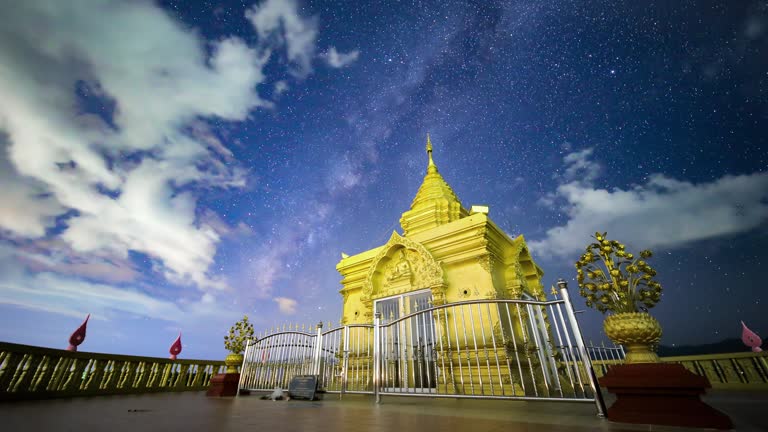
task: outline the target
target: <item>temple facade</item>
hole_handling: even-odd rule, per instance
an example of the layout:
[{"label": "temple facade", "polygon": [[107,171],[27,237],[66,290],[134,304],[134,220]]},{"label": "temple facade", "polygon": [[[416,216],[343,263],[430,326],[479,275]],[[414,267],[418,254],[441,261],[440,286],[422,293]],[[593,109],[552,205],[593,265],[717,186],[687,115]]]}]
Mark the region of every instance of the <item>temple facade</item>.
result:
[{"label": "temple facade", "polygon": [[427,135],[427,167],[426,174],[410,207],[401,217],[402,235],[395,231],[384,245],[350,256],[344,255],[336,267],[342,276],[340,293],[343,298],[342,324],[371,324],[376,310],[382,313],[385,322],[429,306],[475,299],[546,299],[541,280],[543,273],[532,259],[522,235],[513,238],[500,229],[488,216],[487,207],[475,207],[469,212],[439,172],[432,155],[432,143]]}]

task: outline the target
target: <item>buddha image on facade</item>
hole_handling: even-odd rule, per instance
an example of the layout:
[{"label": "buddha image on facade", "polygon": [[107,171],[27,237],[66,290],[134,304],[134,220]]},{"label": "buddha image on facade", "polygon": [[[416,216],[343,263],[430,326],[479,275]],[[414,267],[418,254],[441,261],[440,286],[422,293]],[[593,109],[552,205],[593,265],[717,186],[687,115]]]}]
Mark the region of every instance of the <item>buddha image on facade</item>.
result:
[{"label": "buddha image on facade", "polygon": [[410,278],[411,274],[411,266],[409,262],[406,257],[405,249],[401,249],[398,255],[399,259],[391,272],[387,277],[387,280],[391,282],[398,279],[407,277]]}]

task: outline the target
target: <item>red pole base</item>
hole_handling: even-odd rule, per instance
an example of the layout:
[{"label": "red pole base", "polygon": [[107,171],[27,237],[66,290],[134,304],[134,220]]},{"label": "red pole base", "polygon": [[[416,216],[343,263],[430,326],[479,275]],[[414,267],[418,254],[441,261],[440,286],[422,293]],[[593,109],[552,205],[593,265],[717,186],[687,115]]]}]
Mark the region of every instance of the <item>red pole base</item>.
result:
[{"label": "red pole base", "polygon": [[617,401],[608,409],[607,416],[609,420],[618,422],[723,429],[733,429],[733,423],[728,416],[701,401],[700,396],[711,386],[706,378],[692,373],[679,364],[665,363],[642,363],[612,366],[607,374],[599,379],[600,384],[616,395]]},{"label": "red pole base", "polygon": [[236,396],[239,383],[240,373],[227,373],[225,374],[217,374],[211,378],[210,385],[206,395],[213,397],[223,397]]}]

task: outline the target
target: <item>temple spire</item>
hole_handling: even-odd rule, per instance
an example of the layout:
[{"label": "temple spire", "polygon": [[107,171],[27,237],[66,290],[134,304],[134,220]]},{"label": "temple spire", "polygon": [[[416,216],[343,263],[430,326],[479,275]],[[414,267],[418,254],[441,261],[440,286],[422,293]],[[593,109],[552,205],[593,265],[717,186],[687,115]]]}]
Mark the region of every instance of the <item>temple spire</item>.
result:
[{"label": "temple spire", "polygon": [[463,208],[459,200],[451,188],[440,175],[432,156],[433,148],[430,136],[427,133],[426,149],[428,157],[428,163],[427,172],[422,183],[411,205],[410,209],[403,214],[400,221],[405,236],[415,234],[456,220],[468,216],[467,210]]},{"label": "temple spire", "polygon": [[435,164],[434,163],[432,156],[433,149],[429,133],[427,133],[426,152],[427,150],[428,158],[428,173],[433,171],[436,172],[437,168]]}]

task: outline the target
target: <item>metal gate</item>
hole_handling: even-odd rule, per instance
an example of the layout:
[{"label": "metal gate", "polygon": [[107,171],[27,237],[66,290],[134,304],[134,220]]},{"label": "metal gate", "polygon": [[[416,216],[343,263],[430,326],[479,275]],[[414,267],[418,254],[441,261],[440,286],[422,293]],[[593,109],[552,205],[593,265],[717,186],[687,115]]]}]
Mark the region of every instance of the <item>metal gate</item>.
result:
[{"label": "metal gate", "polygon": [[277,387],[285,389],[293,375],[317,375],[320,388],[329,393],[367,393],[375,395],[377,403],[382,395],[595,402],[599,415],[604,415],[605,409],[588,353],[566,290],[561,288],[562,299],[543,302],[531,300],[474,300],[435,306],[415,304],[411,313],[382,323],[381,313],[376,313],[373,325],[358,324],[339,327],[323,331],[322,322],[314,333],[292,330],[271,334],[248,343],[241,372],[240,388],[257,391],[270,391]]}]

